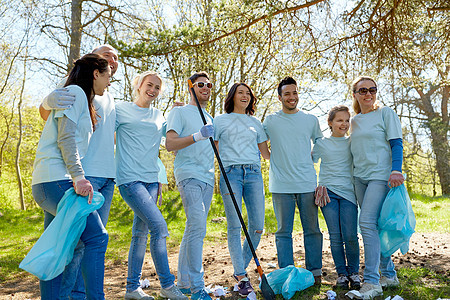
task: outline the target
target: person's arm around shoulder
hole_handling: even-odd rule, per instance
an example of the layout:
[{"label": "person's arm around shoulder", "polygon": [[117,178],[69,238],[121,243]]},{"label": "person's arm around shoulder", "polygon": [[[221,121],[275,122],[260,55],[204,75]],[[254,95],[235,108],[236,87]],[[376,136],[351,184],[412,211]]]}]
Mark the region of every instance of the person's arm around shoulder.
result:
[{"label": "person's arm around shoulder", "polygon": [[58,88],[54,90],[49,94],[45,97],[39,107],[39,112],[42,119],[47,120],[50,113],[53,109],[59,110],[63,110],[71,107],[75,100],[75,95],[66,88]]}]

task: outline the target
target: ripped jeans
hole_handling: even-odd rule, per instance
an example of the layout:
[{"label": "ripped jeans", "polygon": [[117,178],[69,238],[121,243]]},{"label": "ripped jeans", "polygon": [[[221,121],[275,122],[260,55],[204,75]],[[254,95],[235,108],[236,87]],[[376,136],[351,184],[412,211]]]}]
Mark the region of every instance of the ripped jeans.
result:
[{"label": "ripped jeans", "polygon": [[[248,230],[251,241],[256,251],[264,228],[265,207],[264,186],[261,171],[259,166],[254,164],[247,164],[243,165],[233,165],[224,168],[236,199],[240,212],[242,212],[242,197],[247,210],[248,220]],[[220,189],[227,219],[228,247],[234,270],[234,275],[241,276],[247,274],[246,270],[252,258],[252,254],[246,238],[241,246],[241,225],[234,205],[223,176],[220,176]]]},{"label": "ripped jeans", "polygon": [[162,288],[168,288],[174,284],[175,277],[170,271],[168,260],[166,242],[166,238],[169,234],[166,222],[157,205],[157,200],[158,182],[151,183],[147,183],[139,181],[133,181],[119,186],[120,194],[134,212],[134,218],[132,230],[132,237],[128,259],[128,264],[127,291],[135,291],[140,285],[139,281],[141,277],[144,258],[146,251],[148,233],[151,233],[150,246],[151,256]]}]

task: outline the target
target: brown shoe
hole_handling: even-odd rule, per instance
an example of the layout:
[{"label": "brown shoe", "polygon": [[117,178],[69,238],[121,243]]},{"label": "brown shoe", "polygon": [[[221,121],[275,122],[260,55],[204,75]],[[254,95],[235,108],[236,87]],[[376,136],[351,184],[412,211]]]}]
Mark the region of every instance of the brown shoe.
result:
[{"label": "brown shoe", "polygon": [[316,286],[320,286],[322,281],[322,276],[320,275],[316,276],[314,276],[314,285]]}]

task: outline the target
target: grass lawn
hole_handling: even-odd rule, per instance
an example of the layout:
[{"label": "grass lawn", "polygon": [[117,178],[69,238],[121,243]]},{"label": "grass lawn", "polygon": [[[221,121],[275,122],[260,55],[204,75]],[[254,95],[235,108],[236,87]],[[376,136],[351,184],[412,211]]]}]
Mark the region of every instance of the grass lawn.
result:
[{"label": "grass lawn", "polygon": [[[10,209],[2,211],[3,215],[0,219],[0,283],[13,279],[30,276],[29,274],[18,268],[20,262],[42,233],[43,215],[41,209],[35,209],[24,211]],[[449,278],[441,274],[437,274],[431,270],[421,267],[415,268],[399,268],[398,275],[401,283],[399,287],[385,292],[383,300],[390,295],[400,295],[406,299],[433,299],[450,297]],[[107,254],[107,260],[111,262],[121,262],[127,255],[131,234],[131,228],[134,215],[116,191],[114,197],[107,228],[110,238]],[[450,207],[449,198],[443,197],[429,197],[411,194],[411,202],[417,219],[416,232],[431,232],[450,233]],[[185,219],[184,211],[178,192],[166,192],[161,210],[167,222],[171,234],[168,240],[168,247],[179,244],[183,234]],[[207,241],[213,242],[219,239],[224,243],[226,239],[226,222],[213,222],[225,217],[220,195],[215,195],[211,207],[208,219]],[[301,292],[297,292],[293,299],[323,299],[325,293],[332,286],[322,285],[321,289],[313,287]],[[266,232],[276,232],[276,220],[274,214],[270,194],[266,198],[266,221],[265,228]],[[294,232],[300,232],[301,228],[297,211]],[[320,213],[320,225],[323,231],[327,229],[323,218]],[[339,293],[339,300],[343,293]],[[244,208],[244,220],[246,213]]]}]

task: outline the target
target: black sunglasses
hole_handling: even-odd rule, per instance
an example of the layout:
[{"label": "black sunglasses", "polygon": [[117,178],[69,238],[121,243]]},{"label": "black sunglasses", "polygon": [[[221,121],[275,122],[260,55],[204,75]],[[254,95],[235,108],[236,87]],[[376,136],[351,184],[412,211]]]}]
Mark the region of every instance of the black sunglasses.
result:
[{"label": "black sunglasses", "polygon": [[207,88],[210,89],[211,89],[213,85],[212,84],[211,82],[195,82],[194,85],[196,85],[200,88],[202,88],[206,85]]},{"label": "black sunglasses", "polygon": [[354,91],[354,93],[359,93],[361,95],[366,95],[368,92],[373,95],[377,93],[377,87],[372,87],[368,88],[361,88],[358,90]]}]

